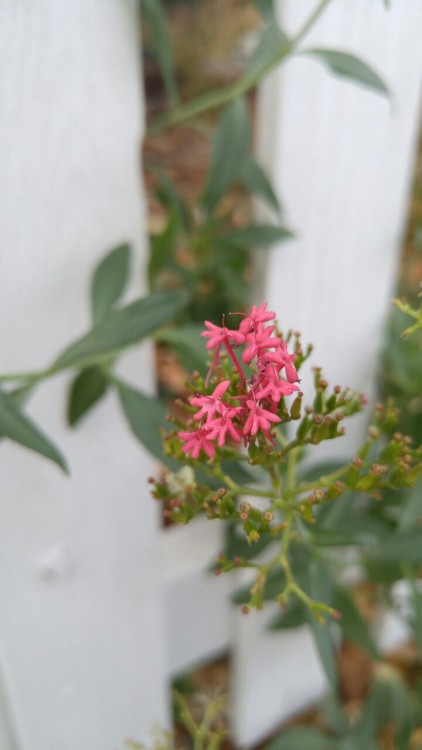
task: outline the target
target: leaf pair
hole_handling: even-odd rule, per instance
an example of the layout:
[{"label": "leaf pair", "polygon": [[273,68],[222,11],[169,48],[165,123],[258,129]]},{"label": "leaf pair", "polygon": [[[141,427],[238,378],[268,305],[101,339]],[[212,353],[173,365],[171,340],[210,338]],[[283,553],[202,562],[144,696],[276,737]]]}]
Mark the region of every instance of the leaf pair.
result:
[{"label": "leaf pair", "polygon": [[[107,366],[124,349],[134,345],[173,318],[187,302],[189,296],[184,292],[153,294],[115,310],[128,281],[130,252],[129,245],[122,245],[110,252],[100,263],[94,273],[91,288],[91,299],[93,326],[89,332],[67,348],[46,372],[46,376],[68,369],[82,368],[71,385],[68,414],[70,424],[75,424],[105,393],[108,387]],[[9,393],[0,390],[0,435],[10,439],[53,461],[66,472],[68,467],[62,453],[34,422],[24,414],[21,408],[26,396],[32,389],[33,383]],[[159,435],[151,425],[163,423],[162,406],[149,397],[140,394],[137,400],[138,410],[143,409],[145,413],[145,428],[138,430],[138,436],[146,447],[157,455]],[[124,386],[120,385],[120,395],[125,413],[128,396]]]}]

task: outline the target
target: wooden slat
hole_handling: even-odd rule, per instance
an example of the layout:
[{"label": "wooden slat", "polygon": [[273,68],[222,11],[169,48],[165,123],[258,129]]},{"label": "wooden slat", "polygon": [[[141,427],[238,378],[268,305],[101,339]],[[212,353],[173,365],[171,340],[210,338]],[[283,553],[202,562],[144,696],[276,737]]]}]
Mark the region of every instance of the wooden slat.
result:
[{"label": "wooden slat", "polygon": [[[54,465],[6,441],[1,447],[0,602],[0,636],[10,702],[24,750],[120,750],[127,738],[150,743],[153,723],[165,723],[168,718],[156,529],[158,522],[145,477],[152,473],[151,462],[130,435],[114,397],[110,396],[73,434],[64,425],[66,378],[59,378],[38,390],[28,409],[61,446],[71,465],[71,478],[65,478]],[[33,369],[47,364],[68,343],[89,327],[89,273],[98,259],[115,244],[130,240],[136,249],[135,279],[145,261],[142,219],[144,203],[139,184],[139,155],[142,127],[136,2],[129,0],[82,0],[33,2],[6,0],[0,7],[0,86],[1,90],[0,157],[2,178],[0,279],[1,293],[0,370]],[[148,347],[126,359],[121,368],[140,388],[151,389],[151,359]]]},{"label": "wooden slat", "polygon": [[167,668],[170,675],[175,675],[192,667],[197,664],[211,659],[228,649],[230,645],[231,604],[229,598],[233,583],[230,575],[214,576],[209,569],[222,545],[222,526],[220,522],[198,519],[190,525],[185,527],[176,526],[165,530],[161,533],[161,552],[160,556],[163,566],[163,575],[167,652]]}]

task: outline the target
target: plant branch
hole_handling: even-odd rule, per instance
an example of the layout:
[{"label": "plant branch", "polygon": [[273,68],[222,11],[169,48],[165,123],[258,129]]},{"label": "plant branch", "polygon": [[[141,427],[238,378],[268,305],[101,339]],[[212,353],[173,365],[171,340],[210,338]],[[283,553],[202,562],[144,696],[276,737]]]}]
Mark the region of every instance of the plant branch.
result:
[{"label": "plant branch", "polygon": [[158,132],[164,129],[199,116],[210,110],[217,108],[246,93],[258,84],[279,64],[292,53],[316,22],[331,0],[321,0],[294,37],[285,44],[281,45],[278,51],[270,61],[253,75],[247,75],[230,85],[209,92],[181,106],[175,107],[166,115],[150,125],[147,130],[147,136]]}]

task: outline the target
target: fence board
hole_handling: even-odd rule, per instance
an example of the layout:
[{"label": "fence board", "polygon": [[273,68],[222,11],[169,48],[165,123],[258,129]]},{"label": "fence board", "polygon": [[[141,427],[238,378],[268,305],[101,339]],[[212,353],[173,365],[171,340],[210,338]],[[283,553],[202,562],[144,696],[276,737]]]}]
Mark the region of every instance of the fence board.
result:
[{"label": "fence board", "polygon": [[206,661],[227,650],[230,644],[231,622],[230,613],[231,607],[229,598],[232,586],[231,576],[215,577],[210,571],[210,566],[222,544],[222,528],[220,522],[211,522],[204,519],[198,519],[187,527],[174,527],[162,531],[160,541],[165,607],[167,662],[168,673],[173,676],[194,666],[198,663]]},{"label": "fence board", "polygon": [[[115,399],[111,395],[73,435],[63,424],[65,377],[39,389],[28,410],[61,445],[73,471],[68,480],[50,463],[6,442],[1,448],[0,607],[0,636],[6,682],[22,750],[118,750],[127,738],[148,741],[153,723],[168,719],[156,530],[158,519],[144,479],[151,473],[151,464],[124,427]],[[75,0],[70,3],[5,0],[0,7],[1,90],[0,151],[3,187],[0,236],[1,319],[0,371],[45,367],[64,345],[84,332],[88,325],[88,282],[90,270],[101,255],[116,243],[131,241],[137,252],[136,271],[144,250],[142,231],[143,204],[139,183],[139,152],[142,129],[136,3],[131,0]],[[149,348],[127,358],[121,369],[143,388],[151,388]]]}]

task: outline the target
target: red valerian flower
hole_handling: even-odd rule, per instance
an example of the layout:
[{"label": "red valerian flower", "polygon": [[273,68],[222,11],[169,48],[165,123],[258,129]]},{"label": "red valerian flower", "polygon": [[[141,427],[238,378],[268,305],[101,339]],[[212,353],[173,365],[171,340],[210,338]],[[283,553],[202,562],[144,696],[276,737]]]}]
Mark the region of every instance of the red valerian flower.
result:
[{"label": "red valerian flower", "polygon": [[274,326],[269,326],[265,328],[262,323],[258,323],[256,330],[252,333],[248,333],[246,337],[248,344],[242,355],[242,359],[244,363],[249,364],[255,357],[259,357],[268,348],[278,348],[280,345],[280,338],[271,336],[274,330]]},{"label": "red valerian flower", "polygon": [[186,443],[182,447],[182,451],[187,454],[190,454],[193,459],[198,458],[202,449],[210,459],[215,456],[215,447],[210,438],[210,431],[205,427],[201,427],[197,430],[188,432],[177,432],[178,436]]},{"label": "red valerian flower", "polygon": [[225,441],[227,433],[236,441],[238,442],[242,439],[242,434],[239,429],[233,423],[233,419],[242,411],[242,407],[236,407],[222,414],[223,415],[208,422],[207,426],[210,430],[209,438],[212,439],[218,438],[218,444],[221,448]]},{"label": "red valerian flower", "polygon": [[239,332],[246,334],[257,329],[257,323],[263,323],[276,318],[276,312],[268,311],[266,309],[268,303],[265,303],[259,307],[252,305],[250,314],[243,319],[239,326]]},{"label": "red valerian flower", "polygon": [[218,346],[230,344],[243,344],[245,341],[245,335],[241,332],[230,329],[223,325],[220,327],[215,325],[209,321],[205,321],[205,326],[210,330],[201,332],[201,336],[205,337],[209,337],[209,341],[206,344],[206,348],[210,350]]},{"label": "red valerian flower", "polygon": [[298,373],[296,369],[293,364],[295,354],[289,354],[286,341],[282,340],[280,343],[280,348],[277,352],[273,354],[273,361],[285,368],[286,376],[288,381],[292,383],[299,381]]},{"label": "red valerian flower", "polygon": [[245,435],[249,434],[253,436],[261,429],[266,434],[271,428],[271,422],[276,423],[282,420],[275,414],[259,406],[255,400],[250,399],[245,402],[249,410],[249,414],[243,427],[243,434]]},{"label": "red valerian flower", "polygon": [[233,351],[232,344],[237,345],[245,343],[245,337],[243,333],[227,328],[224,324],[220,327],[215,325],[209,321],[205,321],[205,326],[210,330],[201,332],[202,337],[210,337],[206,345],[206,349],[216,349],[213,361],[206,379],[206,384],[208,384],[212,373],[219,361],[221,347],[224,346],[233,362],[242,380],[244,380],[244,374],[240,364]]},{"label": "red valerian flower", "polygon": [[227,407],[221,399],[224,394],[230,385],[230,380],[225,380],[218,384],[211,395],[195,396],[190,399],[190,403],[194,406],[198,406],[202,408],[194,416],[194,420],[201,420],[205,415],[208,421],[213,418],[216,412],[222,414]]},{"label": "red valerian flower", "polygon": [[[218,383],[211,394],[195,394],[190,400],[190,404],[199,409],[192,417],[197,422],[197,430],[177,433],[183,442],[182,451],[195,459],[199,457],[202,450],[210,458],[215,458],[216,444],[221,448],[229,437],[239,443],[242,439],[245,443],[259,433],[269,441],[275,443],[271,431],[274,425],[283,421],[278,414],[278,405],[283,398],[299,391],[297,370],[294,365],[295,354],[289,354],[287,342],[274,334],[275,325],[264,325],[275,318],[275,313],[267,310],[267,304],[252,306],[251,313],[242,320],[237,331],[227,328],[224,324],[217,326],[209,321],[205,322],[206,330],[200,335],[209,339],[205,346],[209,350],[215,349],[214,358],[205,382],[206,387],[212,373],[220,361],[220,351],[224,346],[240,377],[234,379],[232,395],[224,397],[233,382],[229,378]],[[241,361],[236,355],[235,348],[244,345]],[[245,374],[248,365],[252,365],[250,375]],[[284,370],[285,378],[280,376]],[[239,405],[233,406],[233,401]]]}]

